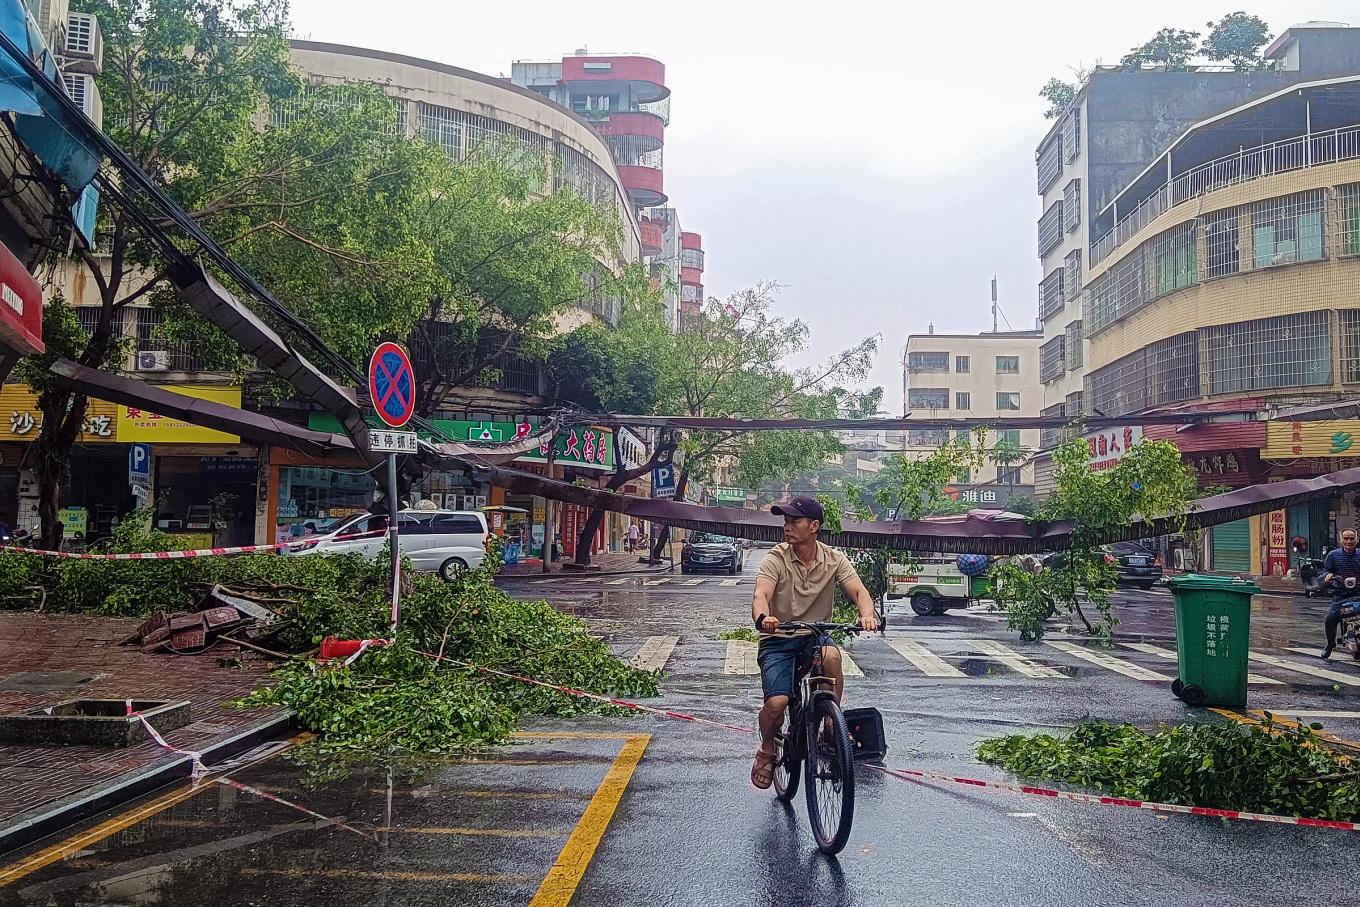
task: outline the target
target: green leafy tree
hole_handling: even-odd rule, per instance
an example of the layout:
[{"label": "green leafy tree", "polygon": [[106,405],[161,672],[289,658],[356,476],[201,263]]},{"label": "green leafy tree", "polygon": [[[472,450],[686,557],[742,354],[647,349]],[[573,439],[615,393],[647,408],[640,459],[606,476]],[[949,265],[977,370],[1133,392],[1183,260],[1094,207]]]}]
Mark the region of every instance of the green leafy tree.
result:
[{"label": "green leafy tree", "polygon": [[[296,80],[290,70],[283,4],[274,0],[254,0],[236,5],[205,0],[76,0],[71,8],[97,14],[104,37],[104,70],[99,78],[107,133],[189,210],[199,209],[236,176],[230,159],[236,136],[250,129],[261,99],[290,91]],[[99,312],[91,332],[60,330],[49,349],[92,368],[116,367],[122,350],[116,330],[118,311],[161,284],[140,277],[153,263],[148,245],[126,213],[110,205],[101,206],[99,254],[77,241],[75,253],[99,293]],[[28,459],[38,478],[42,545],[54,549],[61,543],[60,488],[69,476],[69,456],[86,415],[87,398],[53,386],[38,373],[38,360],[31,360],[21,374],[37,392],[43,422]],[[55,311],[43,321],[66,326],[66,315]],[[66,303],[54,299],[49,310]]]},{"label": "green leafy tree", "polygon": [[1126,71],[1139,71],[1145,64],[1164,64],[1168,70],[1177,71],[1184,70],[1190,58],[1194,55],[1198,48],[1196,41],[1201,33],[1167,27],[1159,30],[1154,37],[1143,45],[1134,48],[1120,60],[1120,64]]},{"label": "green leafy tree", "polygon": [[1016,441],[1008,440],[999,440],[986,455],[986,459],[998,467],[1012,467],[1022,465],[1029,461],[1029,452]]},{"label": "green leafy tree", "polygon": [[1231,62],[1236,70],[1242,72],[1262,69],[1264,64],[1260,52],[1271,40],[1272,36],[1265,21],[1256,16],[1238,11],[1227,15],[1215,23],[1210,21],[1205,25],[1211,29],[1201,45],[1200,52],[1210,60]]},{"label": "green leafy tree", "polygon": [[1075,97],[1079,87],[1074,84],[1065,82],[1053,76],[1039,91],[1039,96],[1049,102],[1049,107],[1044,115],[1047,120],[1060,117]]},{"label": "green leafy tree", "polygon": [[[1181,460],[1179,450],[1169,441],[1146,441],[1131,448],[1112,468],[1093,472],[1088,465],[1088,445],[1078,437],[1054,450],[1056,492],[1037,509],[1036,518],[1045,521],[1072,521],[1071,547],[1049,559],[1036,571],[1014,562],[994,566],[992,574],[1000,582],[995,602],[1008,613],[1009,628],[1019,630],[1023,639],[1040,639],[1044,633],[1044,620],[1053,611],[1078,615],[1092,635],[1107,636],[1118,621],[1110,613],[1109,598],[1114,589],[1118,569],[1107,563],[1101,545],[1111,532],[1131,524],[1137,518],[1170,517],[1183,528],[1185,515],[1193,505],[1194,476]],[[1082,609],[1083,600],[1096,606],[1098,614],[1093,622]]]}]

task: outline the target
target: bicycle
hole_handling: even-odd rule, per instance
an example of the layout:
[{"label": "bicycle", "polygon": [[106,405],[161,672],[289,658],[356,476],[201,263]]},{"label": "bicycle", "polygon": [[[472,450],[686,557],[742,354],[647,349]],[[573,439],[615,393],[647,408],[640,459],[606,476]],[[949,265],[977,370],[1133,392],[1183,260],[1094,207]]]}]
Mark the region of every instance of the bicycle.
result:
[{"label": "bicycle", "polygon": [[854,751],[845,717],[831,690],[832,679],[824,675],[821,651],[826,646],[835,644],[829,633],[837,630],[856,633],[863,629],[859,624],[780,622],[779,630],[812,630],[817,636],[817,650],[806,668],[800,666],[797,685],[775,739],[777,749],[773,777],[776,796],[781,802],[790,803],[797,792],[801,773],[806,775],[805,792],[810,823],[819,850],[828,855],[838,854],[847,843],[853,819],[854,803]]}]

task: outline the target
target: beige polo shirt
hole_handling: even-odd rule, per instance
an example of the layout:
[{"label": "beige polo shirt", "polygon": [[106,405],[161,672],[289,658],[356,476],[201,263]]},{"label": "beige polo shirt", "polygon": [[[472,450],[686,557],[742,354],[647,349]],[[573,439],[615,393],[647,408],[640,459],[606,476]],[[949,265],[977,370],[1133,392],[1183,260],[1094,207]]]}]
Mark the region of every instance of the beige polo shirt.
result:
[{"label": "beige polo shirt", "polygon": [[819,542],[815,562],[806,566],[798,561],[789,542],[777,544],[762,560],[758,575],[772,581],[776,587],[770,603],[771,616],[781,621],[828,622],[833,619],[834,587],[836,583],[844,583],[858,575],[845,553]]}]

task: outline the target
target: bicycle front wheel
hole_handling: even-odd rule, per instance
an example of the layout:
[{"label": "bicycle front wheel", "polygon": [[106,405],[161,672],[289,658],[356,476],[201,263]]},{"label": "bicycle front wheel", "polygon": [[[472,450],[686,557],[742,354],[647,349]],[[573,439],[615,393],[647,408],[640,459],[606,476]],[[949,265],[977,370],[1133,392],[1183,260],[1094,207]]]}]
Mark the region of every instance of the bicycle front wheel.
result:
[{"label": "bicycle front wheel", "polygon": [[793,719],[793,708],[785,709],[783,724],[775,737],[777,748],[773,777],[773,782],[777,797],[781,802],[790,803],[799,788],[800,774],[799,756],[796,730]]},{"label": "bicycle front wheel", "polygon": [[806,800],[812,828],[819,850],[829,855],[838,854],[847,843],[852,824],[854,805],[854,772],[853,754],[847,725],[840,707],[830,698],[820,698],[814,705],[806,763]]}]

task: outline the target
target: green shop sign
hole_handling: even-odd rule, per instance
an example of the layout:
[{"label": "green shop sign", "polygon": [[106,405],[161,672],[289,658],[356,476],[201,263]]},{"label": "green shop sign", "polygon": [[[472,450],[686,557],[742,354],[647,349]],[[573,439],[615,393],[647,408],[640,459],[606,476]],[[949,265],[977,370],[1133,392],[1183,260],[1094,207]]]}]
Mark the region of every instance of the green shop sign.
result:
[{"label": "green shop sign", "polygon": [[740,488],[724,487],[715,487],[713,490],[716,501],[720,504],[727,503],[745,504],[747,497],[746,491]]},{"label": "green shop sign", "polygon": [[[556,453],[555,462],[580,468],[614,471],[614,456],[612,430],[585,426],[575,426],[558,431],[555,441]],[[538,422],[516,422],[455,420],[429,420],[439,431],[452,440],[491,444],[511,442],[531,434],[538,428]],[[309,429],[316,431],[344,434],[339,420],[330,413],[309,413]],[[517,458],[516,462],[547,463],[549,446],[545,440],[539,448]],[[416,429],[421,438],[433,438],[427,431]],[[381,428],[374,418],[369,420],[374,427]]]}]

